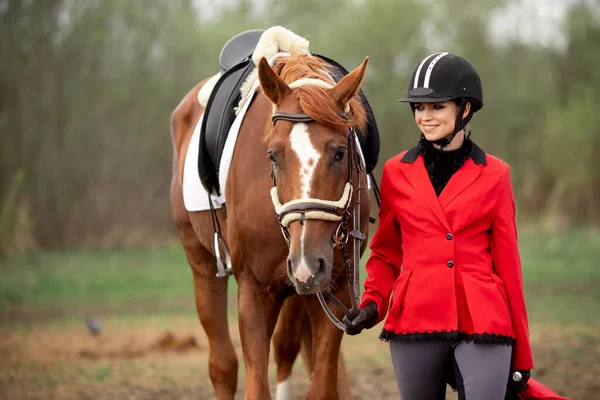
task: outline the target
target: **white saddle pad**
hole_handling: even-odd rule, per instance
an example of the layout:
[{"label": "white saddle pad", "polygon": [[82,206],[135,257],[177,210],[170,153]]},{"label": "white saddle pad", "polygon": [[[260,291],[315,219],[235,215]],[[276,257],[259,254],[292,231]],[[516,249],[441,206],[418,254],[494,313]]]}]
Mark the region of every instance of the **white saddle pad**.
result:
[{"label": "white saddle pad", "polygon": [[209,194],[202,184],[199,177],[198,168],[200,129],[203,117],[201,116],[194,130],[185,159],[183,175],[183,198],[185,207],[189,211],[204,211],[210,209],[209,196],[215,208],[221,208],[225,201],[224,193],[231,162],[240,127],[243,121],[244,117],[258,86],[257,83],[238,114],[231,127],[223,149],[218,176],[222,195],[217,197],[215,194]]}]

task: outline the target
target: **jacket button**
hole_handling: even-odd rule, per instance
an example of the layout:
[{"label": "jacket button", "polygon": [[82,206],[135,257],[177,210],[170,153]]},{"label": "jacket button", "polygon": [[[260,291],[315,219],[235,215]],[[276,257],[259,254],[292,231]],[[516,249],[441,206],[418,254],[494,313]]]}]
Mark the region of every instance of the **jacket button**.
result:
[{"label": "jacket button", "polygon": [[447,263],[447,265],[450,269],[451,268],[454,266],[454,262],[451,260],[450,259]]},{"label": "jacket button", "polygon": [[453,239],[453,235],[451,233],[447,233],[447,234],[446,236],[447,240],[451,240]]}]

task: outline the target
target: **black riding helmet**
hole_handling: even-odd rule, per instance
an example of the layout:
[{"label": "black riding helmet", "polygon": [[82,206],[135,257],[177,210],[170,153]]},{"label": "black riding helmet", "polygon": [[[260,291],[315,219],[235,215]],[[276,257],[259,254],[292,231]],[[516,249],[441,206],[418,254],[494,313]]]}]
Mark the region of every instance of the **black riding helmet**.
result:
[{"label": "black riding helmet", "polygon": [[[483,92],[481,80],[478,73],[472,64],[466,59],[460,56],[445,52],[432,54],[420,61],[413,71],[410,78],[406,97],[397,100],[401,102],[409,102],[413,113],[415,112],[415,103],[431,103],[455,100],[459,106],[454,130],[450,135],[435,142],[443,148],[450,143],[457,133],[466,127],[475,112],[483,108]],[[472,105],[469,113],[465,118],[461,118],[468,100]]]}]

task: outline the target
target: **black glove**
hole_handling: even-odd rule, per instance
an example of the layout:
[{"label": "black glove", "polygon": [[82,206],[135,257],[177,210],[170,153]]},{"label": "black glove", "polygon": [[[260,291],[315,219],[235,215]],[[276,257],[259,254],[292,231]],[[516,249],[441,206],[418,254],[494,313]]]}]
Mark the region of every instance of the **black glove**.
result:
[{"label": "black glove", "polygon": [[378,319],[378,314],[377,305],[374,303],[368,303],[365,307],[351,310],[353,316],[349,317],[344,315],[343,322],[346,328],[346,332],[350,335],[355,335],[360,333],[363,329],[367,329],[373,327],[376,323]]},{"label": "black glove", "polygon": [[[530,370],[512,370],[509,375],[509,378],[507,388],[507,394],[506,399],[518,399],[517,395],[525,390],[527,386],[527,383],[531,376]],[[513,375],[517,372],[520,373],[521,377],[520,381],[515,380],[515,376]]]}]

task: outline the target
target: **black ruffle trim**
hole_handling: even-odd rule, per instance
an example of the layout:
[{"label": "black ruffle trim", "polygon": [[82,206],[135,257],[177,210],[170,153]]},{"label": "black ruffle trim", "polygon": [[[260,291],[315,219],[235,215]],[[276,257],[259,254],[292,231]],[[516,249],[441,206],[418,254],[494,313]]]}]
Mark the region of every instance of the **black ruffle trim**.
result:
[{"label": "black ruffle trim", "polygon": [[393,341],[424,342],[422,341],[450,341],[463,340],[467,342],[473,342],[477,344],[492,344],[513,345],[515,340],[514,338],[509,336],[490,333],[471,334],[455,331],[442,331],[406,333],[395,333],[383,329],[379,337],[379,339],[386,342]]}]

